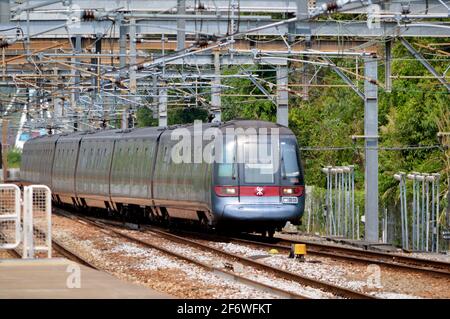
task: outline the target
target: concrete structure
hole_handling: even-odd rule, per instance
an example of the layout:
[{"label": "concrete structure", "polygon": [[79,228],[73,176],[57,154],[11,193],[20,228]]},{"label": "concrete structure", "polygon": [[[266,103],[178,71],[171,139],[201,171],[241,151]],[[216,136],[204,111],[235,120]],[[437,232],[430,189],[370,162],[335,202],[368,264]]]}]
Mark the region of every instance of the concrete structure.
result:
[{"label": "concrete structure", "polygon": [[[152,299],[173,298],[172,296],[141,286],[122,281],[108,274],[83,266],[74,263],[66,259],[59,258],[55,259],[20,260],[18,259],[0,259],[0,299],[26,299],[30,298],[35,299],[77,299],[81,298],[86,299],[120,299],[127,298]],[[68,286],[76,287],[76,280],[72,280],[77,268],[75,267],[79,267],[81,288],[68,288]]]}]

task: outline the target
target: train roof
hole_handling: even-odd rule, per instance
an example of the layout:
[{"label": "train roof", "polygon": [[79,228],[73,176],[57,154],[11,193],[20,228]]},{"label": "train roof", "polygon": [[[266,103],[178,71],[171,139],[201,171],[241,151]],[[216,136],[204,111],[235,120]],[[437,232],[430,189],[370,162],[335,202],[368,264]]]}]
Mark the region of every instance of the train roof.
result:
[{"label": "train roof", "polygon": [[254,120],[232,120],[227,122],[221,123],[219,127],[223,130],[225,130],[228,128],[241,128],[245,130],[251,128],[253,128],[257,130],[257,131],[262,128],[269,129],[276,128],[280,130],[280,134],[293,134],[293,133],[290,129],[285,126],[275,123],[266,121]]},{"label": "train roof", "polygon": [[[151,127],[127,129],[116,129],[98,130],[77,132],[68,134],[66,133],[42,136],[31,139],[27,142],[37,143],[44,142],[56,142],[59,138],[61,142],[67,142],[82,139],[90,140],[93,139],[106,139],[111,137],[120,138],[130,138],[156,136],[160,135],[163,131],[167,131],[167,133],[176,129],[183,128],[193,131],[195,126],[192,124],[187,124],[185,125],[173,125],[166,128],[156,127]],[[279,135],[293,135],[292,131],[288,128],[279,124],[265,121],[253,120],[234,120],[230,121],[217,123],[202,123],[202,131],[212,127],[219,128],[222,132],[226,133],[226,130],[230,128],[234,129],[241,128],[245,130],[250,129],[256,129],[257,133],[262,128],[268,129],[268,133],[270,133],[270,129],[275,128],[279,129]]]}]

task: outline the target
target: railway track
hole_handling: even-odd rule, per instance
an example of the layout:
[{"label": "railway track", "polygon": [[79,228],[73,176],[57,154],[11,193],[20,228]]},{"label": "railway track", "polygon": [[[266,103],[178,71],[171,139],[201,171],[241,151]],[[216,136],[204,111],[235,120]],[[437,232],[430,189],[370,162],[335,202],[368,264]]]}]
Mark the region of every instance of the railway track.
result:
[{"label": "railway track", "polygon": [[98,270],[98,268],[90,262],[84,258],[78,255],[69,249],[65,247],[57,241],[56,240],[52,240],[52,248],[58,253],[66,258],[75,262],[97,270]]},{"label": "railway track", "polygon": [[[350,289],[342,287],[287,271],[279,269],[256,260],[241,256],[218,249],[191,239],[179,236],[157,227],[141,225],[141,231],[162,237],[171,241],[218,255],[223,257],[263,271],[276,277],[295,282],[301,285],[310,287],[324,291],[343,298],[358,299],[377,299],[374,296]],[[114,222],[76,215],[76,216],[57,210],[57,213],[81,223],[87,223],[117,235],[144,246],[156,249],[173,256],[197,265],[210,271],[218,272],[237,281],[251,285],[270,292],[275,292],[283,297],[308,299],[308,297],[290,292],[249,279],[232,272],[205,264],[193,258],[179,254],[148,241],[126,233],[114,227],[124,227],[124,223]]]},{"label": "railway track", "polygon": [[[246,285],[284,298],[299,299],[309,299],[309,297],[282,289],[249,279],[232,272],[212,266],[181,254],[179,254],[170,250],[152,243],[147,240],[141,239],[135,236],[129,235],[117,230],[110,226],[104,221],[93,220],[92,218],[83,217],[70,215],[58,210],[58,214],[70,218],[75,221],[84,224],[88,224],[97,227],[103,232],[119,236],[144,247],[155,249],[171,256],[195,265],[213,273],[218,274],[224,277]],[[113,226],[117,226],[120,224],[115,224]]]},{"label": "railway track", "polygon": [[[55,239],[52,239],[52,249],[60,255],[67,258],[68,259],[78,263],[89,267],[94,269],[98,268],[82,257],[76,254],[69,249],[65,247]],[[8,253],[14,258],[18,258],[18,259],[22,258],[22,254],[20,253],[18,248],[14,248],[16,249],[12,249],[8,250]],[[34,227],[35,232],[42,233],[41,229],[35,228]],[[0,234],[0,238],[2,236],[1,232]]]},{"label": "railway track", "polygon": [[274,248],[282,250],[290,250],[292,244],[298,243],[307,245],[308,254],[333,258],[368,264],[376,264],[392,268],[414,271],[433,275],[450,277],[450,263],[439,261],[413,257],[390,253],[364,250],[354,248],[335,245],[324,244],[311,241],[301,240],[288,240],[284,238],[275,237],[273,242],[269,242],[265,239],[255,235],[247,235],[242,237],[223,237],[229,240],[242,243],[263,246],[269,248]]},{"label": "railway track", "polygon": [[[21,254],[19,252],[17,247],[14,249],[9,249],[5,251],[11,256],[11,257],[15,259],[19,259],[21,258]],[[0,232],[0,241],[7,242],[7,237],[4,233]]]}]

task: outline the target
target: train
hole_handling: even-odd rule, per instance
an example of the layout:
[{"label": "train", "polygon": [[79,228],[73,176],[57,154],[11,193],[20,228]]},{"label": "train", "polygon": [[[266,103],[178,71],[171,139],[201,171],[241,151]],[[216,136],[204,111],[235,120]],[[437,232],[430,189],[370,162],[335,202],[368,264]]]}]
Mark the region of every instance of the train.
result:
[{"label": "train", "polygon": [[[52,191],[52,199],[56,204],[72,206],[81,211],[95,210],[129,219],[165,223],[190,222],[209,229],[229,229],[246,232],[257,232],[271,236],[288,222],[298,226],[303,214],[305,201],[304,172],[296,137],[289,128],[271,122],[251,120],[234,120],[229,122],[142,128],[124,129],[108,129],[41,136],[29,140],[24,144],[21,166],[21,184],[46,184]],[[265,151],[265,161],[254,155]]]}]

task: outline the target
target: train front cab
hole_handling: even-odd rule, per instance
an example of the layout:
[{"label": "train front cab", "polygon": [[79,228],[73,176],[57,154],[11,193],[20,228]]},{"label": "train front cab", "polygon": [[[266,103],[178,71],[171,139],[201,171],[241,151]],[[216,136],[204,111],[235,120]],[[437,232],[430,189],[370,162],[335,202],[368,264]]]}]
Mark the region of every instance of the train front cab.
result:
[{"label": "train front cab", "polygon": [[[295,135],[280,135],[278,146],[271,145],[270,140],[267,148],[261,150],[271,157],[271,164],[261,158],[250,160],[250,155],[257,151],[258,147],[262,146],[260,141],[249,139],[239,142],[237,140],[225,143],[222,156],[222,163],[214,163],[212,202],[212,207],[216,220],[216,226],[236,230],[261,232],[279,230],[289,221],[294,224],[299,224],[304,208],[305,201],[303,173]],[[243,160],[238,160],[239,156],[243,156]]]}]

